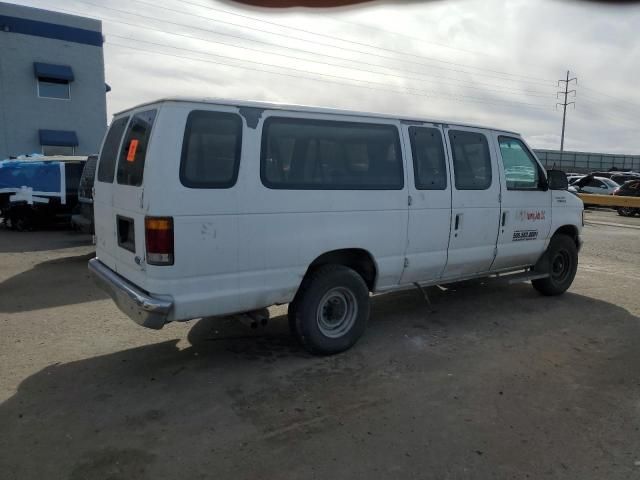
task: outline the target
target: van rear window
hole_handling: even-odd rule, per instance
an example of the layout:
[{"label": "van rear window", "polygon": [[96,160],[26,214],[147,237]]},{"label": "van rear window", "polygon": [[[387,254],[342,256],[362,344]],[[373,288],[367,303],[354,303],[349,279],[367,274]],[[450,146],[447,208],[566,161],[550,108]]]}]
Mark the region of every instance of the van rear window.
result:
[{"label": "van rear window", "polygon": [[123,142],[118,163],[117,174],[117,182],[124,185],[139,186],[142,184],[146,154],[151,131],[156,114],[156,110],[150,110],[136,114],[132,119],[127,129],[124,142]]},{"label": "van rear window", "polygon": [[184,186],[192,188],[230,188],[236,183],[238,172],[241,151],[242,133],[242,120],[237,114],[209,111],[191,111],[187,120],[182,149],[180,171],[180,180]]},{"label": "van rear window", "polygon": [[394,125],[271,117],[266,120],[263,128],[261,162],[261,175],[264,186],[277,189],[376,190],[402,189],[404,185],[402,158],[398,130]]},{"label": "van rear window", "polygon": [[113,121],[106,136],[100,155],[97,179],[101,182],[112,183],[114,178],[115,168],[119,145],[124,131],[130,117],[127,116]]}]

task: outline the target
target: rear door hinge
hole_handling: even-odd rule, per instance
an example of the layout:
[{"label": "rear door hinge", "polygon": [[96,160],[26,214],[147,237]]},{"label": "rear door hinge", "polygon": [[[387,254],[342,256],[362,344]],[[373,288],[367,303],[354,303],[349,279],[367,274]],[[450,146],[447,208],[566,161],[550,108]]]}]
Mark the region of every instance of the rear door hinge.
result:
[{"label": "rear door hinge", "polygon": [[412,204],[412,197],[410,194],[408,197],[408,206],[411,206]]},{"label": "rear door hinge", "polygon": [[409,262],[408,258],[405,257],[404,262],[404,268],[407,268],[409,266]]},{"label": "rear door hinge", "polygon": [[498,247],[496,247],[498,246],[494,247],[494,252],[493,254],[494,258],[497,257],[498,251]]}]

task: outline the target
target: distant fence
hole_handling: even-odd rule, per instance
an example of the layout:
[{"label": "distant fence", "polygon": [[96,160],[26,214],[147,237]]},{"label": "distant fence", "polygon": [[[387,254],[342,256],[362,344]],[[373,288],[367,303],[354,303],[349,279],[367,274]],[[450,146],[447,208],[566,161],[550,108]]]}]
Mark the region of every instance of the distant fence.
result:
[{"label": "distant fence", "polygon": [[612,168],[623,171],[627,170],[640,171],[640,155],[627,155],[581,152],[574,152],[564,151],[561,155],[558,150],[544,150],[533,149],[536,155],[546,168],[550,168],[554,167],[568,172],[587,173],[593,171],[607,171]]}]

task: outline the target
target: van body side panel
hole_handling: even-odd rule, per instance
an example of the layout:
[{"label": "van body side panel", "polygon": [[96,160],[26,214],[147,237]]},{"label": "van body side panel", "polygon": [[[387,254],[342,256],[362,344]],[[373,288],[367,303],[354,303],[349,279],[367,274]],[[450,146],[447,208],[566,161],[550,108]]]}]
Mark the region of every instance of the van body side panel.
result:
[{"label": "van body side panel", "polygon": [[[154,127],[156,138],[172,139],[166,142],[160,141],[161,151],[157,154],[162,161],[154,163],[152,169],[146,169],[145,178],[144,202],[147,209],[146,216],[173,216],[174,234],[174,264],[170,266],[145,265],[146,290],[155,294],[170,295],[175,303],[169,319],[184,319],[233,312],[248,300],[241,290],[238,260],[241,244],[238,233],[238,199],[242,193],[238,184],[231,188],[190,188],[182,185],[180,178],[180,168],[183,138],[189,113],[194,110],[205,111],[219,111],[237,114],[237,108],[185,103],[165,103]],[[242,135],[243,149],[247,138]]]},{"label": "van body side panel", "polygon": [[[284,112],[270,113],[266,111],[256,129],[246,133],[255,139],[244,154],[240,177],[243,192],[240,225],[240,236],[245,254],[240,259],[240,271],[245,272],[251,289],[270,296],[278,294],[278,304],[291,300],[310,264],[323,253],[339,249],[358,248],[370,253],[377,265],[376,288],[382,289],[397,285],[403,268],[407,226],[407,199],[406,184],[402,189],[390,190],[317,190],[273,189],[264,186],[259,175],[262,131],[265,118],[276,117],[336,120],[332,116]],[[339,120],[399,126],[399,122],[377,121],[355,117],[346,117]]]},{"label": "van body side panel", "polygon": [[[171,266],[145,266],[144,289],[156,295],[170,295],[175,303],[169,319],[178,320],[246,311],[292,300],[306,271],[315,258],[331,250],[359,247],[370,253],[377,264],[377,287],[386,288],[397,286],[403,267],[407,225],[407,188],[396,190],[301,190],[269,189],[263,185],[260,176],[260,161],[262,125],[269,112],[264,112],[256,128],[249,128],[243,116],[241,160],[236,184],[230,188],[186,188],[179,179],[181,144],[188,114],[195,109],[238,113],[237,107],[168,102],[164,104],[154,127],[154,138],[172,138],[171,142],[162,142],[162,160],[145,169],[144,203],[148,206],[147,215],[172,216],[174,220],[175,265]],[[297,114],[304,118],[336,119],[330,115]],[[376,121],[372,122],[398,126],[400,122]],[[292,112],[278,112],[289,118],[297,115]],[[353,121],[372,121],[354,117]]]}]

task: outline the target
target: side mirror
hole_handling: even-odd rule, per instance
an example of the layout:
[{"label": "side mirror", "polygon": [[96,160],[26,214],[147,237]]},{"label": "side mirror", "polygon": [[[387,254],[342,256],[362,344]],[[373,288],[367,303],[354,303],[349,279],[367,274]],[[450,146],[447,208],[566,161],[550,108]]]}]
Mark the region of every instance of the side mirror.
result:
[{"label": "side mirror", "polygon": [[554,190],[568,190],[568,180],[566,175],[563,171],[559,170],[547,170],[547,177],[549,189]]}]

